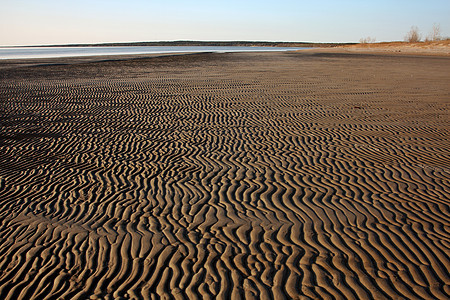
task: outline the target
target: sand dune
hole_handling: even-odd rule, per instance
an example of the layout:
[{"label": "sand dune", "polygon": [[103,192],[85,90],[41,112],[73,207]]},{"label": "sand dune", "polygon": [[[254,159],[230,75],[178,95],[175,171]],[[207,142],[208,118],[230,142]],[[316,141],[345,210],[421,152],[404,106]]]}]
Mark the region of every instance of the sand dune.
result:
[{"label": "sand dune", "polygon": [[446,40],[431,41],[411,43],[407,42],[391,42],[369,43],[364,43],[360,44],[340,46],[332,50],[336,51],[339,49],[345,51],[357,52],[366,53],[375,53],[380,54],[387,53],[392,56],[392,54],[423,55],[450,56],[450,39],[444,39]]},{"label": "sand dune", "polygon": [[76,63],[66,59],[55,60],[56,65],[28,62],[3,68],[0,74],[0,299],[154,299],[158,298],[221,299],[448,299],[450,295],[450,251],[449,58],[409,57],[304,52],[300,53],[260,53],[202,54]]}]

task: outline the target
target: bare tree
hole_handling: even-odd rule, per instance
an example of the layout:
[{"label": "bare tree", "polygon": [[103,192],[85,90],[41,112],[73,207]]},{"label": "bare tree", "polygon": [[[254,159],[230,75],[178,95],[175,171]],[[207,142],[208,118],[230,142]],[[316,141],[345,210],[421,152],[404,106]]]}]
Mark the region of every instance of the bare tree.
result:
[{"label": "bare tree", "polygon": [[363,38],[360,39],[360,43],[363,44],[369,43],[373,43],[377,40],[375,38],[371,38],[369,35],[369,37]]},{"label": "bare tree", "polygon": [[441,35],[440,24],[434,24],[431,32],[427,37],[426,41],[438,41],[442,39]]},{"label": "bare tree", "polygon": [[405,41],[412,43],[417,42],[419,42],[421,38],[418,28],[416,26],[412,26],[410,30],[405,37]]}]

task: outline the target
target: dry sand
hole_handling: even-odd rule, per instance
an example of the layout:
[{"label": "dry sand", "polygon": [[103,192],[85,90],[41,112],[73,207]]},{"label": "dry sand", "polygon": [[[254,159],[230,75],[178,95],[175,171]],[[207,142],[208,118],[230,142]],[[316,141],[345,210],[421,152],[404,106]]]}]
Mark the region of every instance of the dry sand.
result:
[{"label": "dry sand", "polygon": [[358,52],[365,53],[388,54],[413,55],[450,56],[450,41],[448,38],[447,40],[424,42],[411,43],[403,42],[393,42],[371,43],[360,44],[337,47],[334,51],[337,49],[343,50],[345,52]]},{"label": "dry sand", "polygon": [[308,52],[298,53],[258,53],[198,54],[95,62],[70,60],[0,62],[0,299],[140,299],[166,298],[275,299],[450,299],[450,115],[450,58]]}]

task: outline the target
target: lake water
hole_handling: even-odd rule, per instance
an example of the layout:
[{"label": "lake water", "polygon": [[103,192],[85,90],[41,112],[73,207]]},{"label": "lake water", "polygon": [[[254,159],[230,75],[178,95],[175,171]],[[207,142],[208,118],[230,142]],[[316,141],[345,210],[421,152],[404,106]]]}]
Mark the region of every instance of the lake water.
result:
[{"label": "lake water", "polygon": [[146,54],[173,53],[187,53],[210,52],[248,52],[271,51],[293,51],[298,50],[309,49],[311,48],[277,47],[237,47],[211,46],[207,47],[201,46],[124,46],[122,47],[4,47],[0,47],[0,59],[44,58],[67,57],[88,56],[121,55]]}]

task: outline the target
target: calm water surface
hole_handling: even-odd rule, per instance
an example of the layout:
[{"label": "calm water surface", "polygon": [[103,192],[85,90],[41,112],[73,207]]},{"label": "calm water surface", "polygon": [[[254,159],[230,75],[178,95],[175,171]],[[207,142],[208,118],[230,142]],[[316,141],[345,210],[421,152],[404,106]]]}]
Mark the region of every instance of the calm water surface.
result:
[{"label": "calm water surface", "polygon": [[121,47],[4,47],[0,47],[0,59],[44,58],[65,57],[108,55],[121,55],[165,53],[185,53],[208,52],[248,52],[271,51],[290,51],[306,49],[311,49],[309,48],[279,47],[234,47],[212,46],[208,47],[198,46],[125,46]]}]

